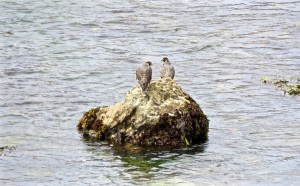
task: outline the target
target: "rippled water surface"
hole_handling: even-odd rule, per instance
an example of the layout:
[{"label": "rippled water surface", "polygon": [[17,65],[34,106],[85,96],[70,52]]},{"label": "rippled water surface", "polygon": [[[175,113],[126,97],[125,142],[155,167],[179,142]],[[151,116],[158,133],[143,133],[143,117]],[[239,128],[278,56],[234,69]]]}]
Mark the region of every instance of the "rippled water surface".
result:
[{"label": "rippled water surface", "polygon": [[[300,1],[292,0],[254,0],[250,1],[234,0],[193,1],[185,0],[175,2],[134,0],[122,1],[95,1],[20,0],[16,1],[0,0],[0,130],[1,161],[0,168],[0,185],[181,185],[298,185],[300,181],[300,98],[286,95],[272,86],[260,84],[260,77],[268,75],[278,75],[292,77],[300,77]],[[155,79],[159,78],[158,70],[162,56],[168,56],[176,70],[175,80],[197,101],[210,120],[209,140],[205,143],[182,149],[141,151],[128,152],[121,148],[83,138],[75,127],[83,112],[92,107],[103,105],[111,105],[122,100],[128,90],[137,84],[134,73],[137,65],[145,60],[152,60]]]}]

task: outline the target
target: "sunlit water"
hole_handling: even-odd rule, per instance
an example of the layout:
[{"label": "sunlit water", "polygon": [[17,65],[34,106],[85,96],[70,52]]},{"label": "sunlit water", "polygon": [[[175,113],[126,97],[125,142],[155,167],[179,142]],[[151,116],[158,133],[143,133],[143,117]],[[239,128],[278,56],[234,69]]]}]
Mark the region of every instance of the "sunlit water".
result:
[{"label": "sunlit water", "polygon": [[[0,0],[0,125],[0,147],[7,146],[0,157],[0,185],[190,185],[298,185],[300,181],[300,98],[286,95],[272,86],[260,84],[260,77],[268,75],[279,75],[293,77],[300,76],[300,1],[284,0],[271,1],[261,0],[246,1],[238,0],[191,1],[185,0],[175,2],[155,1],[91,1],[58,1]],[[134,73],[136,66],[145,60],[151,60],[153,64],[153,79],[159,79],[160,58],[167,55],[176,68],[175,80],[197,101],[210,120],[209,140],[204,144],[195,145],[188,148],[169,150],[149,150],[129,152],[121,148],[83,138],[75,127],[83,112],[90,108],[102,105],[111,105],[122,100],[128,90],[137,84]]]}]

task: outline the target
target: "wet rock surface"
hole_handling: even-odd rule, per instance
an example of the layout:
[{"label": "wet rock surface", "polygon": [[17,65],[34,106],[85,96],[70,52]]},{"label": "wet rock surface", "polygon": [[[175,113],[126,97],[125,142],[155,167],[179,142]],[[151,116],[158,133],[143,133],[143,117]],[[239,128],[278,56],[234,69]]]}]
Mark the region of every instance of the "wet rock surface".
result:
[{"label": "wet rock surface", "polygon": [[0,156],[3,156],[7,153],[9,153],[15,150],[16,150],[17,146],[0,146]]},{"label": "wet rock surface", "polygon": [[103,106],[91,109],[81,118],[77,126],[84,134],[93,137],[119,144],[127,143],[140,146],[182,146],[189,145],[206,140],[209,126],[208,120],[206,116],[202,111],[199,105],[186,93],[182,89],[176,82],[170,79],[161,79],[156,81],[152,81],[149,86],[147,96],[143,95],[140,86],[136,86],[128,92],[124,100],[112,106]]},{"label": "wet rock surface", "polygon": [[261,78],[261,82],[265,84],[272,84],[285,93],[283,94],[296,95],[300,95],[300,77],[294,77],[286,78],[279,76],[267,76]]}]

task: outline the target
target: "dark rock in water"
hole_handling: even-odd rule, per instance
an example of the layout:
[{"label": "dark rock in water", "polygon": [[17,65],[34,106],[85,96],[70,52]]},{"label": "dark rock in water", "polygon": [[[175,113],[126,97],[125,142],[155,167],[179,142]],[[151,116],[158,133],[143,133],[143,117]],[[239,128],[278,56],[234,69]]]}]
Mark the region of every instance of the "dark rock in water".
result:
[{"label": "dark rock in water", "polygon": [[146,96],[142,93],[140,86],[136,86],[128,92],[124,100],[110,107],[104,106],[91,109],[82,117],[78,124],[78,129],[83,131],[84,134],[104,140],[119,144],[123,144],[127,143],[140,146],[177,146],[190,145],[207,139],[207,135],[209,127],[208,119],[199,106],[188,94],[184,92],[176,82],[168,78],[150,82]]},{"label": "dark rock in water", "polygon": [[16,150],[16,146],[0,146],[0,156],[6,155],[5,154],[5,152],[11,152],[15,150]]}]

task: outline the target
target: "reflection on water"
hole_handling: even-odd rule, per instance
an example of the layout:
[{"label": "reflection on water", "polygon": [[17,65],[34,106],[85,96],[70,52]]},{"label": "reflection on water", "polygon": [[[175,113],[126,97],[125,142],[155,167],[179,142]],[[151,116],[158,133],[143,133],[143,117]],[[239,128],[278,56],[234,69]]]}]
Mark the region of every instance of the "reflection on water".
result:
[{"label": "reflection on water", "polygon": [[83,141],[86,146],[86,150],[92,154],[95,161],[94,163],[98,164],[97,160],[103,163],[103,159],[114,157],[121,162],[121,165],[124,170],[123,174],[127,174],[137,181],[142,180],[150,180],[156,176],[156,174],[162,171],[168,171],[164,166],[164,164],[180,162],[181,156],[186,156],[188,155],[192,157],[194,155],[203,153],[206,147],[206,143],[198,144],[190,147],[175,149],[166,148],[162,147],[156,148],[146,147],[148,148],[134,147],[129,144],[124,146],[113,145],[95,139],[89,138],[83,138]]},{"label": "reflection on water", "polygon": [[[275,75],[294,77],[299,77],[300,67],[300,21],[300,2],[288,0],[268,0],[256,1],[226,0],[202,1],[184,0],[175,2],[134,0],[122,1],[95,1],[89,0],[81,2],[51,0],[47,1],[15,1],[1,0],[0,5],[0,149],[0,185],[141,185],[222,185],[226,184],[241,185],[297,185],[299,181],[300,151],[300,97],[286,96],[271,86],[262,85],[259,80],[262,76]],[[134,74],[136,66],[145,60],[151,60],[153,64],[153,79],[159,79],[159,67],[162,56],[167,56],[176,67],[176,82],[197,101],[210,120],[209,141],[189,148],[175,149],[146,150],[134,149],[130,151],[101,142],[92,141],[84,138],[76,129],[76,125],[83,112],[92,107],[103,105],[111,105],[123,99],[127,91],[137,84]]]}]

